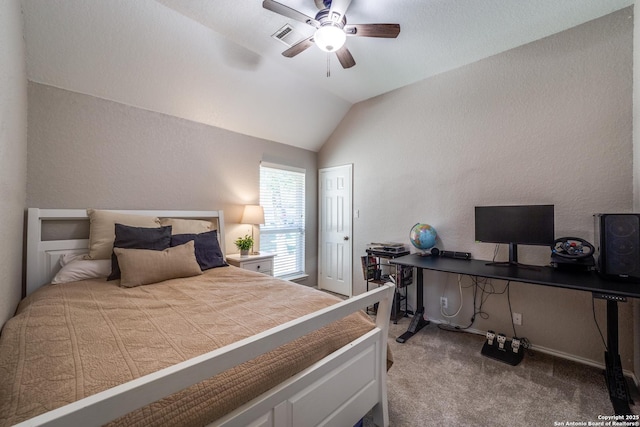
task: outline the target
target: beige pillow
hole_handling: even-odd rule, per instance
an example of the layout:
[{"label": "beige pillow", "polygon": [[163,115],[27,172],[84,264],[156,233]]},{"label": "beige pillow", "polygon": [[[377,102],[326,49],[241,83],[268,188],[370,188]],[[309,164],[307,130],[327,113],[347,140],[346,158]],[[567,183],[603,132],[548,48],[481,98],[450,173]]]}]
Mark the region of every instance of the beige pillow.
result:
[{"label": "beige pillow", "polygon": [[90,220],[90,231],[89,254],[85,257],[88,259],[110,259],[112,253],[115,236],[115,223],[118,223],[129,226],[155,228],[160,227],[160,223],[158,218],[154,217],[130,214],[125,214],[102,210],[90,209],[86,209]]},{"label": "beige pillow", "polygon": [[198,234],[210,231],[214,229],[213,225],[211,222],[203,220],[192,220],[169,218],[161,218],[160,221],[161,226],[165,226],[172,225],[172,235],[179,234]]},{"label": "beige pillow", "polygon": [[159,282],[176,278],[188,277],[203,274],[195,257],[195,243],[193,240],[184,244],[160,251],[141,249],[133,249],[113,248],[117,257],[121,272],[120,286],[131,287]]}]

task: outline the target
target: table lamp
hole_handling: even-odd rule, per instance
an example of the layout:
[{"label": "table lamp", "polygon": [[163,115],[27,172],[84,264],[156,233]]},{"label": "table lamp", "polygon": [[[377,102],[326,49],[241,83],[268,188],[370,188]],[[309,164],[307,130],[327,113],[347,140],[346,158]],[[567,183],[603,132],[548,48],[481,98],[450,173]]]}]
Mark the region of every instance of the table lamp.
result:
[{"label": "table lamp", "polygon": [[[246,224],[251,224],[251,231],[252,241],[254,241],[254,225],[259,225],[265,223],[264,212],[263,207],[259,205],[245,205],[242,217],[240,222]],[[251,254],[255,255],[260,252],[254,252],[252,243]]]}]

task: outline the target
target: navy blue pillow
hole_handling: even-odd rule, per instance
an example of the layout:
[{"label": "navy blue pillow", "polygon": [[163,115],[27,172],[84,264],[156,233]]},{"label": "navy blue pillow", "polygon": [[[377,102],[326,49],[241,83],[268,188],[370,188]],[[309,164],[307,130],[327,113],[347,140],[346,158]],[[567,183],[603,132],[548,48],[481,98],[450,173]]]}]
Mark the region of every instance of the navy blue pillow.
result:
[{"label": "navy blue pillow", "polygon": [[[114,247],[128,249],[164,250],[170,247],[172,226],[167,226],[155,228],[137,227],[128,226],[116,223],[115,226],[115,234]],[[120,278],[121,273],[116,255],[112,252],[111,261],[112,259],[112,270],[107,280],[115,280]]]},{"label": "navy blue pillow", "polygon": [[218,241],[217,230],[196,234],[178,234],[171,236],[171,247],[181,245],[193,240],[195,244],[195,256],[202,271],[209,269],[228,265],[225,261]]}]

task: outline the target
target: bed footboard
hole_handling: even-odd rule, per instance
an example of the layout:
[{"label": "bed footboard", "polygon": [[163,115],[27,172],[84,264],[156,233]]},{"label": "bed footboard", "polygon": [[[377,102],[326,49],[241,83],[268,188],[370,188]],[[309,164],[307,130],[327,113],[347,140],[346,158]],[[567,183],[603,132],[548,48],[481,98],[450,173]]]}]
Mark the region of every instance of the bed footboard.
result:
[{"label": "bed footboard", "polygon": [[[380,403],[379,391],[382,379],[377,368],[380,364],[380,331],[374,331],[345,347],[281,385],[214,423],[210,426],[298,426],[302,427],[323,425],[352,426],[373,407]],[[385,409],[381,403],[379,409],[382,413]],[[380,422],[381,426],[387,424]]]}]

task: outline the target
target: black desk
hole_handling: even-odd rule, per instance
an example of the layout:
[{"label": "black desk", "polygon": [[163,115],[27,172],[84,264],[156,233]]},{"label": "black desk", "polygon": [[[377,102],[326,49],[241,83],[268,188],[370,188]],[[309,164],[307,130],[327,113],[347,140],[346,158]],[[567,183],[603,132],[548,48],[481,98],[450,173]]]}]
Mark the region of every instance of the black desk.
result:
[{"label": "black desk", "polygon": [[506,266],[488,265],[486,260],[465,260],[412,254],[390,260],[390,263],[405,266],[417,268],[416,282],[417,300],[415,314],[407,331],[396,339],[402,344],[429,323],[424,320],[423,289],[423,270],[431,270],[510,281],[592,292],[593,296],[607,300],[607,349],[605,353],[606,377],[611,400],[616,414],[631,414],[629,404],[630,400],[627,385],[623,375],[618,349],[618,302],[625,302],[627,297],[640,298],[640,283],[635,283],[607,280],[592,272],[577,273],[560,270],[549,267],[536,267],[536,269],[528,269],[512,265]]}]

